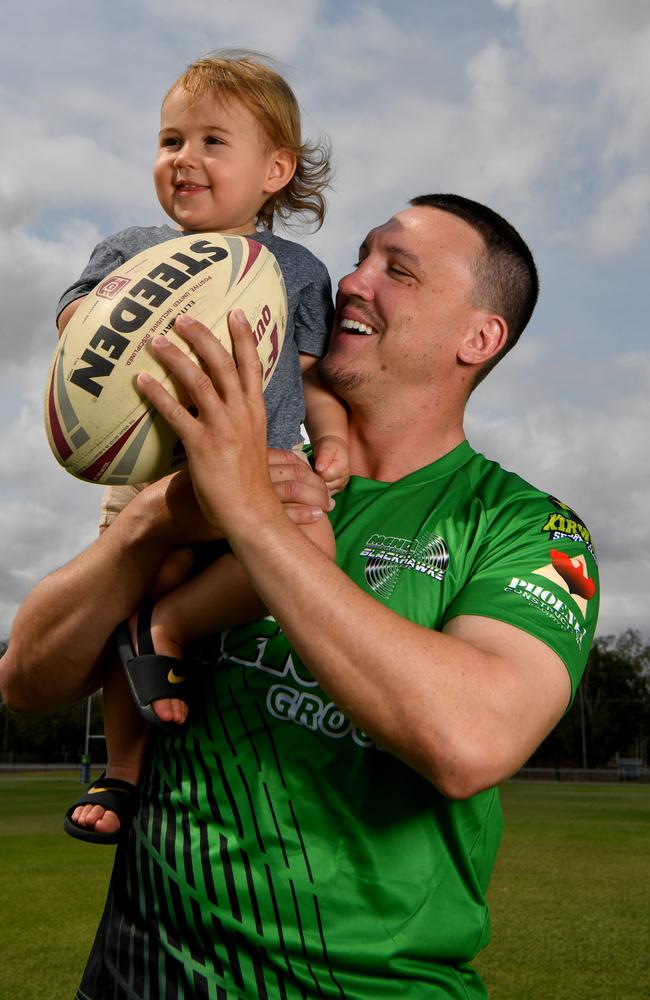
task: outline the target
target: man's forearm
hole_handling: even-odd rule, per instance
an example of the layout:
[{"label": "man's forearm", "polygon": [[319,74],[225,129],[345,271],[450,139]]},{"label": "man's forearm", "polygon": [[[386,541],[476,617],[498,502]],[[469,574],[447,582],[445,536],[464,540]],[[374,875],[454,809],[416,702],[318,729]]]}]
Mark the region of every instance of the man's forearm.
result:
[{"label": "man's forearm", "polygon": [[40,582],[27,597],[14,622],[7,653],[0,661],[0,691],[11,708],[18,711],[45,712],[53,711],[82,697],[100,685],[102,655],[115,626],[132,613],[157,572],[169,548],[150,528],[146,518],[139,518],[127,508],[112,526],[99,537],[87,550]]},{"label": "man's forearm", "polygon": [[[230,537],[230,544],[248,573],[251,582],[297,652],[338,707],[381,746],[389,750],[439,785],[445,771],[453,767],[456,740],[462,738],[463,718],[473,697],[468,691],[468,673],[479,668],[476,662],[466,663],[461,684],[458,677],[458,642],[407,621],[358,588],[337,566],[326,559],[279,517],[274,525],[267,520],[256,532],[246,530]],[[479,652],[471,649],[461,651],[475,661],[483,658]],[[464,708],[454,717],[462,693]]]},{"label": "man's forearm", "polygon": [[[87,550],[40,582],[24,601],[12,628],[9,650],[0,661],[0,691],[10,707],[18,711],[49,712],[74,701],[100,686],[103,653],[116,625],[130,616],[151,584],[168,552],[180,545],[209,541],[222,536],[207,524],[198,507],[189,477],[181,473],[152,485],[134,499],[110,527]],[[269,471],[277,496],[288,504],[289,513],[298,523],[310,524],[320,515],[329,498],[322,481],[313,476],[306,480],[306,465],[291,453],[272,451],[268,454]]]}]

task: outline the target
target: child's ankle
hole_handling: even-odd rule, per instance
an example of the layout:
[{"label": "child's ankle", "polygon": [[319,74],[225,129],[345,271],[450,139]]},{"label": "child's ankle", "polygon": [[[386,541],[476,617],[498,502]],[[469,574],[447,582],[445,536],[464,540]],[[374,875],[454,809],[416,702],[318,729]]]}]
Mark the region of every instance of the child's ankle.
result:
[{"label": "child's ankle", "polygon": [[136,786],[140,782],[142,775],[142,770],[139,765],[127,764],[115,764],[108,762],[106,769],[106,777],[125,781]]},{"label": "child's ankle", "polygon": [[152,617],[151,632],[152,642],[156,653],[182,659],[184,651],[183,646],[171,635],[163,622],[156,621]]}]

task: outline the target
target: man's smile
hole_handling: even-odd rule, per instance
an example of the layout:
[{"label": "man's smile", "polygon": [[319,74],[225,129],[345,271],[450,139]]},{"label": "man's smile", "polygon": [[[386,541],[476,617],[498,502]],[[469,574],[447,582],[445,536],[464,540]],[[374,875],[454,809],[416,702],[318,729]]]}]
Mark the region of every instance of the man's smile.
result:
[{"label": "man's smile", "polygon": [[340,328],[350,333],[359,334],[370,336],[376,332],[371,326],[353,319],[341,319]]}]

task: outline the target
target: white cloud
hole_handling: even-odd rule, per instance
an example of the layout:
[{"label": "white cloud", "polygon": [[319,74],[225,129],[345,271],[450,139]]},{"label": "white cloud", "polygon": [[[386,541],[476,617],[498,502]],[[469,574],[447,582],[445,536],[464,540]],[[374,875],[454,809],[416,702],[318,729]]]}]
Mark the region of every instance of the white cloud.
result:
[{"label": "white cloud", "polygon": [[[14,224],[32,225],[43,211],[54,209],[59,213],[69,212],[72,217],[81,216],[92,206],[112,207],[116,214],[142,217],[143,209],[150,212],[154,201],[150,176],[156,145],[158,125],[153,114],[148,115],[149,124],[143,133],[141,109],[126,106],[117,99],[92,90],[82,98],[74,91],[63,92],[54,114],[48,103],[27,96],[13,101],[6,95],[0,96],[0,112],[4,127],[12,136],[12,154],[3,165],[2,210]],[[93,102],[99,110],[90,129],[89,120]]]},{"label": "white cloud", "polygon": [[[650,8],[644,0],[625,0],[614,5],[607,0],[574,0],[569,5],[562,0],[495,0],[497,5],[510,10],[517,16],[522,48],[516,47],[519,85],[534,94],[538,104],[559,109],[569,127],[562,130],[563,149],[556,148],[557,161],[544,166],[557,189],[562,180],[558,170],[564,169],[564,183],[578,198],[592,201],[586,227],[572,227],[576,241],[586,237],[598,254],[618,254],[639,243],[647,216],[647,164],[650,153],[650,104],[647,99],[650,83]],[[576,179],[592,173],[588,186]]]},{"label": "white cloud", "polygon": [[44,435],[39,385],[38,395],[32,393],[12,420],[6,424],[0,444],[0,466],[3,470],[3,501],[0,507],[0,535],[3,551],[3,565],[0,577],[0,636],[6,636],[19,604],[39,578],[66,562],[96,536],[100,495],[99,488],[76,482],[58,466],[49,451]]},{"label": "white cloud", "polygon": [[[99,238],[98,230],[91,222],[73,221],[62,229],[59,240],[42,239],[24,228],[5,226],[0,241],[0,271],[7,286],[3,296],[3,321],[6,329],[19,334],[5,336],[2,349],[3,365],[18,363],[20,367],[32,364],[31,354],[35,348],[44,359],[49,357],[56,343],[55,308],[61,293],[80,272],[87,259],[89,247],[93,247]],[[5,378],[16,379],[16,372],[0,371],[0,385]],[[0,206],[0,222],[3,214]]]},{"label": "white cloud", "polygon": [[[542,272],[543,295],[537,329],[481,387],[472,403],[469,427],[477,444],[585,512],[600,545],[605,597],[603,627],[612,630],[643,622],[648,591],[644,498],[647,492],[647,355],[628,356],[633,343],[646,347],[638,317],[646,315],[641,261],[649,252],[650,59],[650,7],[630,0],[500,0],[464,24],[462,5],[440,6],[421,0],[407,9],[379,0],[341,4],[336,0],[189,0],[180,15],[177,0],[134,0],[127,28],[110,5],[92,12],[79,0],[44,11],[29,68],[16,56],[26,32],[28,0],[6,18],[0,51],[12,88],[0,90],[0,111],[10,143],[0,182],[0,263],[5,331],[0,370],[0,403],[4,432],[0,447],[3,487],[0,528],[6,558],[0,588],[0,637],[26,587],[43,572],[72,555],[94,532],[99,490],[78,483],[56,466],[43,435],[41,394],[55,338],[54,307],[63,289],[77,276],[99,238],[128,224],[160,221],[150,176],[161,95],[190,59],[219,46],[246,45],[275,55],[301,100],[307,133],[330,133],[338,172],[324,229],[304,242],[325,258],[335,279],[350,268],[364,234],[420,192],[453,189],[493,205],[520,228],[547,267]],[[579,287],[598,300],[597,309],[579,301]],[[604,262],[616,253],[616,279],[610,278]],[[557,290],[557,275],[563,278],[564,302]]]},{"label": "white cloud", "polygon": [[177,28],[180,15],[186,31],[188,26],[201,32],[204,47],[196,52],[195,57],[218,48],[235,46],[275,53],[281,58],[285,58],[301,48],[305,37],[318,17],[323,4],[320,0],[277,0],[272,5],[266,0],[249,0],[244,4],[229,0],[222,0],[218,4],[211,0],[184,0],[181,16],[177,0],[143,0],[143,6],[154,20],[166,20],[172,28]]},{"label": "white cloud", "polygon": [[585,232],[589,247],[595,253],[601,255],[619,254],[631,250],[648,230],[648,224],[650,220],[650,172],[630,175],[604,197],[593,217],[586,222]]},{"label": "white cloud", "polygon": [[536,69],[541,77],[566,83],[596,79],[607,84],[613,80],[624,78],[635,71],[636,57],[642,52],[650,24],[650,14],[646,0],[624,0],[614,5],[608,0],[573,0],[569,5],[561,0],[495,0],[496,5],[513,11],[516,15],[521,35],[528,57],[534,59]]},{"label": "white cloud", "polygon": [[477,391],[467,424],[468,437],[475,447],[576,509],[585,519],[596,541],[601,571],[601,632],[615,631],[626,625],[648,631],[647,593],[650,586],[650,520],[647,515],[648,473],[650,466],[650,441],[648,435],[648,400],[650,396],[650,352],[619,356],[606,367],[586,365],[574,378],[582,383],[580,400],[557,394],[562,387],[561,361],[533,351],[517,365],[518,347]]}]

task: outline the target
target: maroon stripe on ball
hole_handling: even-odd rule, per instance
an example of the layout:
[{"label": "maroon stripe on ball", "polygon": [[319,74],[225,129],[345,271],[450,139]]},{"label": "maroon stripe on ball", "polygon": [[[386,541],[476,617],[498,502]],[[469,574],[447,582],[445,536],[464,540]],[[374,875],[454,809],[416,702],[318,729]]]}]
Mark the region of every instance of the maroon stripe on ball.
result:
[{"label": "maroon stripe on ball", "polygon": [[54,389],[56,374],[56,368],[50,382],[48,398],[48,407],[49,421],[52,438],[60,457],[64,463],[72,453],[72,449],[65,436],[60,423],[56,409],[54,393]]},{"label": "maroon stripe on ball", "polygon": [[261,252],[262,246],[261,244],[251,238],[246,237],[249,247],[249,255],[244,269],[237,283],[239,283],[250,269]]},{"label": "maroon stripe on ball", "polygon": [[147,415],[145,412],[134,424],[89,466],[77,473],[78,477],[82,478],[88,481],[97,481],[119,453],[125,444],[134,433],[142,421]]}]

